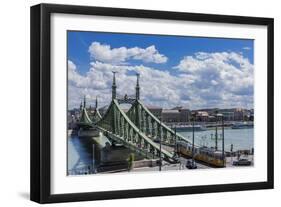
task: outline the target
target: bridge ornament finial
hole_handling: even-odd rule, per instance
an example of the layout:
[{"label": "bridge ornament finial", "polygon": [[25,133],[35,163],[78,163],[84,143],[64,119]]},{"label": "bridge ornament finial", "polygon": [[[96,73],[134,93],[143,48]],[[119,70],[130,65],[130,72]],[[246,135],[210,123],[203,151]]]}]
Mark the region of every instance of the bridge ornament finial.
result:
[{"label": "bridge ornament finial", "polygon": [[115,99],[116,99],[116,87],[117,89],[116,82],[116,78],[115,77],[116,71],[112,71],[113,75],[112,91],[112,100]]},{"label": "bridge ornament finial", "polygon": [[139,79],[140,74],[138,73],[136,73],[137,78],[136,91],[136,99],[139,100],[140,98],[140,92]]},{"label": "bridge ornament finial", "polygon": [[86,108],[86,95],[84,95],[84,103],[83,107]]}]

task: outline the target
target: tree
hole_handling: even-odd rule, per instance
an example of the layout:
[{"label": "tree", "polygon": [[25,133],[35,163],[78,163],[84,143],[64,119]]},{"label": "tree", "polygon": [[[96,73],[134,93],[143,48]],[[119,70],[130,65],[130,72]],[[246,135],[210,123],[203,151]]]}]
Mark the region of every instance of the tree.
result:
[{"label": "tree", "polygon": [[132,170],[134,166],[133,167],[134,163],[135,157],[134,153],[132,153],[129,155],[128,162],[128,171],[131,171]]}]

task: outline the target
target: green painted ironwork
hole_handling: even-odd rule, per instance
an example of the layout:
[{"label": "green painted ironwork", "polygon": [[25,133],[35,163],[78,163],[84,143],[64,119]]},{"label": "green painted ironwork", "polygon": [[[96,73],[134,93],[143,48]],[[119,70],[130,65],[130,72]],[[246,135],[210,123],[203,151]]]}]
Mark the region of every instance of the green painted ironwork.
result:
[{"label": "green painted ironwork", "polygon": [[86,128],[91,128],[93,123],[88,114],[86,108],[83,107],[82,109],[80,118],[78,123],[77,123],[79,127]]},{"label": "green painted ironwork", "polygon": [[95,109],[93,116],[92,114],[92,119],[93,123],[97,123],[102,117],[98,109],[98,99],[96,96]]},{"label": "green painted ironwork", "polygon": [[[112,139],[137,152],[148,158],[154,158],[160,156],[160,146],[148,137],[140,130],[120,107],[117,100],[113,99],[105,114],[100,121],[96,123],[99,129],[107,136]],[[173,154],[162,148],[161,153],[164,158],[172,160],[173,158]]]},{"label": "green painted ironwork", "polygon": [[95,111],[92,117],[92,121],[93,123],[97,123],[102,117],[98,109],[95,109]]},{"label": "green painted ironwork", "polygon": [[112,101],[105,114],[101,116],[98,110],[96,99],[96,108],[93,119],[92,121],[87,114],[86,105],[86,99],[84,96],[84,106],[81,111],[80,126],[92,127],[96,126],[110,139],[122,144],[126,147],[135,151],[143,155],[148,158],[155,158],[160,156],[168,160],[175,160],[174,154],[164,149],[160,149],[160,145],[157,143],[160,139],[162,144],[166,145],[175,146],[175,140],[191,143],[191,141],[177,133],[176,133],[162,122],[147,109],[139,99],[140,97],[139,76],[137,73],[136,99],[132,101],[132,106],[126,114],[120,107],[119,103],[127,102],[127,100],[116,99],[116,87],[115,72],[113,72],[112,95]]},{"label": "green painted ironwork", "polygon": [[[149,124],[145,125],[147,126],[151,125],[151,131],[149,127],[139,127],[142,133],[149,137],[153,140],[158,140],[159,138],[160,133],[162,133],[163,137],[163,143],[165,144],[174,145],[175,143],[175,136],[178,141],[184,141],[191,144],[191,140],[190,140],[183,136],[178,133],[176,133],[162,122],[148,110],[140,100],[136,100],[136,101],[132,106],[127,113],[128,116],[130,120],[132,120],[137,126],[137,123],[141,123],[145,122]],[[134,114],[138,114],[140,113],[144,113],[144,116],[137,116]]]}]

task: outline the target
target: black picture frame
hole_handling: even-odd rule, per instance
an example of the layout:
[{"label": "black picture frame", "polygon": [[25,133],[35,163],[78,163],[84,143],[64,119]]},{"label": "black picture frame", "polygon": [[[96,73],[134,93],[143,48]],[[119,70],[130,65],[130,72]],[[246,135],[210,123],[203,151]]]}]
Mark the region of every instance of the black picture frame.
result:
[{"label": "black picture frame", "polygon": [[[154,196],[159,196],[187,194],[234,191],[264,189],[272,189],[274,186],[274,148],[273,144],[274,128],[274,73],[273,69],[274,65],[273,53],[274,35],[274,20],[269,18],[221,15],[188,13],[159,11],[111,8],[47,4],[40,4],[31,7],[31,34],[30,38],[31,46],[31,55],[30,59],[31,65],[31,135],[31,145],[30,158],[31,162],[30,187],[30,199],[35,202],[42,203],[64,202],[128,198]],[[257,25],[262,25],[267,26],[267,41],[268,45],[267,50],[267,72],[268,76],[267,83],[267,91],[268,95],[267,100],[268,107],[267,128],[267,181],[263,182],[256,182],[232,184],[207,185],[201,186],[177,187],[145,189],[97,192],[76,193],[72,194],[51,194],[50,173],[51,165],[50,154],[51,142],[50,144],[51,116],[50,111],[51,103],[51,95],[50,48],[50,31],[51,33],[50,16],[53,13],[60,13],[123,17],[146,18],[157,19],[191,21],[197,22],[222,23]]]}]

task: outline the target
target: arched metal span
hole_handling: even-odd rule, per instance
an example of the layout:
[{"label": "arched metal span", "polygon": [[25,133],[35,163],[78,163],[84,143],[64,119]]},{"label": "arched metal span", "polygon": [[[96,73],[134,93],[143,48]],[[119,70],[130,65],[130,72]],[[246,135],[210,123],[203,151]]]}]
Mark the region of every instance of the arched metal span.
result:
[{"label": "arched metal span", "polygon": [[121,143],[125,146],[136,151],[144,156],[148,158],[153,158],[160,157],[160,152],[163,158],[169,160],[174,160],[174,154],[169,152],[163,148],[160,150],[160,146],[156,143],[137,127],[134,123],[120,107],[118,102],[115,98],[111,103],[102,119],[98,122],[96,124],[101,131],[109,138],[119,143]]}]

